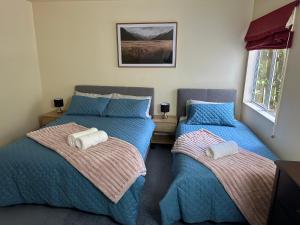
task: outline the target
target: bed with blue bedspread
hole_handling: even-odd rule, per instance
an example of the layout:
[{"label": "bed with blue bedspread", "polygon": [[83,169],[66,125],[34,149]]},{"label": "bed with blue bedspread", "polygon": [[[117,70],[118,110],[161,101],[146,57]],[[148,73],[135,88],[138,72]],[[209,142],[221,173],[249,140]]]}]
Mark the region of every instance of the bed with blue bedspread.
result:
[{"label": "bed with blue bedspread", "polygon": [[[20,204],[39,204],[57,207],[75,208],[83,211],[110,216],[116,221],[122,224],[131,225],[135,225],[137,216],[140,195],[145,181],[144,177],[139,177],[123,196],[119,202],[115,204],[110,200],[89,181],[61,156],[54,151],[41,145],[29,138],[21,138],[15,142],[4,147],[0,148],[0,206],[8,206]],[[67,113],[57,120],[47,125],[50,126],[64,124],[73,122],[86,127],[96,127],[97,129],[106,131],[109,136],[115,137],[123,140],[135,146],[145,160],[148,150],[152,134],[155,126],[152,120],[147,117],[142,118],[137,116],[149,109],[147,102],[130,100],[127,103],[122,100],[122,105],[119,103],[121,100],[108,100],[104,98],[99,98],[93,94],[92,98],[89,97],[73,96],[72,102]],[[124,94],[153,95],[153,89],[149,88],[135,88],[113,87],[89,86],[77,86],[77,91],[89,92],[105,94],[111,93],[117,91]],[[114,116],[110,117],[109,113],[114,113]],[[81,115],[66,115],[72,113]],[[114,103],[110,107],[108,102]],[[105,108],[110,108],[107,112]]]},{"label": "bed with blue bedspread", "polygon": [[[122,224],[135,224],[139,202],[139,198],[144,184],[144,177],[139,177],[136,181],[116,205],[103,194],[62,157],[55,152],[47,148],[28,138],[23,138],[13,143],[0,149],[0,206],[7,206],[19,204],[41,204],[59,207],[76,208],[83,211],[110,216]],[[101,130],[105,130],[109,136],[117,137],[134,145],[145,159],[152,134],[154,128],[154,124],[151,119],[131,118],[115,118],[91,116],[70,116],[66,115],[49,125],[57,125],[72,122],[88,127],[95,127]]]},{"label": "bed with blue bedspread", "polygon": [[[221,222],[229,222],[246,223],[245,219],[235,204],[229,196],[213,172],[199,162],[188,156],[183,154],[174,154],[172,167],[174,179],[168,191],[160,203],[161,212],[163,225],[169,225],[179,220],[189,223],[193,223],[206,221]],[[258,139],[246,125],[236,120],[234,127],[228,126],[206,125],[189,125],[185,119],[178,124],[176,136],[178,137],[184,134],[202,129],[206,129],[227,141],[232,140],[239,144],[239,146],[250,151],[273,160],[277,157]],[[219,98],[208,98],[216,93],[210,93],[204,92],[204,97],[199,100],[218,101]],[[198,90],[194,90],[197,96],[188,97],[184,97],[184,108],[186,99],[193,98],[197,100]],[[224,96],[217,92],[217,96]],[[226,101],[226,99],[220,99],[219,101]],[[190,93],[190,89],[186,92]]]},{"label": "bed with blue bedspread", "polygon": [[[246,222],[243,216],[238,209],[214,174],[207,168],[195,160],[188,156],[181,154],[175,154],[173,160],[173,170],[174,180],[163,200],[160,202],[163,224],[168,225],[173,223],[181,219],[189,223],[193,223],[205,221],[224,222]],[[183,134],[201,129],[206,129],[226,140],[232,140],[236,142],[243,148],[256,153],[267,158],[275,160],[277,158],[242,122],[236,121],[236,127],[204,125],[187,125],[185,121],[181,121],[178,126],[177,131],[177,137]]]}]

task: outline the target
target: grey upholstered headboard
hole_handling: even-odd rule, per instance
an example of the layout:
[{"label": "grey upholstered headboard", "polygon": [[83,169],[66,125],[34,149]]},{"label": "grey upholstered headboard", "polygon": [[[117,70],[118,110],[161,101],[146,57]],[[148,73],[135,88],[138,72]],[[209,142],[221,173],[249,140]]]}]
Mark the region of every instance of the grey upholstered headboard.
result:
[{"label": "grey upholstered headboard", "polygon": [[177,115],[178,117],[183,116],[185,116],[186,112],[186,101],[190,99],[203,101],[216,102],[236,102],[236,90],[232,89],[178,89],[177,92]]},{"label": "grey upholstered headboard", "polygon": [[126,95],[145,96],[151,96],[152,98],[150,109],[150,114],[153,115],[154,109],[154,88],[142,87],[128,87],[108,86],[102,86],[84,85],[79,85],[75,86],[75,91],[86,93],[104,94],[117,93]]}]

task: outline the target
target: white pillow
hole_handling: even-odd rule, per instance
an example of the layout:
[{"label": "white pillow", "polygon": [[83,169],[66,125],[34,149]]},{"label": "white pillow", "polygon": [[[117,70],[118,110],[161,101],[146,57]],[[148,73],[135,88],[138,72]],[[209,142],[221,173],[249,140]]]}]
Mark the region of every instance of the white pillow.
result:
[{"label": "white pillow", "polygon": [[113,94],[108,94],[104,95],[92,93],[85,93],[77,91],[75,91],[75,95],[77,96],[81,96],[93,98],[100,98],[98,97],[107,98],[112,98]]},{"label": "white pillow", "polygon": [[149,100],[149,101],[146,113],[146,117],[151,118],[150,114],[149,110],[150,111],[152,97],[150,96],[138,96],[128,95],[124,95],[117,93],[113,93],[112,98],[115,99],[126,99],[143,100]]}]

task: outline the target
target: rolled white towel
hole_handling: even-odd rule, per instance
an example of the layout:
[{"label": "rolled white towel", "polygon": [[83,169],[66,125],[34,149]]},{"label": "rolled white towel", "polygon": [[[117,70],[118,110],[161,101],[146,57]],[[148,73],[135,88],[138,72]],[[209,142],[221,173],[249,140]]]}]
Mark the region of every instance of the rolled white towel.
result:
[{"label": "rolled white towel", "polygon": [[89,134],[91,134],[98,131],[98,129],[96,128],[90,128],[90,129],[80,132],[75,133],[68,136],[68,144],[72,147],[76,147],[76,139],[82,136]]},{"label": "rolled white towel", "polygon": [[214,159],[218,159],[223,157],[226,156],[232,155],[238,153],[239,149],[239,147],[237,143],[233,141],[229,141],[222,143],[218,144],[214,144],[210,145],[206,151],[206,155]]},{"label": "rolled white towel", "polygon": [[80,149],[81,150],[85,150],[102,142],[104,142],[108,140],[108,136],[106,132],[104,131],[98,131],[96,132],[82,136],[81,136],[76,139],[76,147]]}]

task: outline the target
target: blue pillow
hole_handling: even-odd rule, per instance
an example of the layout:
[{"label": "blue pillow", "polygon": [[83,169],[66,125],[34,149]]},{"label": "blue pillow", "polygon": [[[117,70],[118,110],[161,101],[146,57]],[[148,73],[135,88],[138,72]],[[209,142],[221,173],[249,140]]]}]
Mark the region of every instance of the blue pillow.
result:
[{"label": "blue pillow", "polygon": [[105,111],[105,116],[112,117],[126,117],[143,118],[147,118],[147,112],[149,103],[149,99],[142,100],[130,99],[111,99]]},{"label": "blue pillow", "polygon": [[110,100],[111,99],[105,98],[94,98],[82,96],[73,96],[71,102],[71,103],[66,114],[69,115],[90,115],[99,116],[103,115],[104,112]]},{"label": "blue pillow", "polygon": [[234,110],[234,103],[221,103],[219,104],[192,104],[190,107],[189,116],[187,122],[187,124],[192,125],[211,125],[230,126],[234,127],[235,125]]}]

